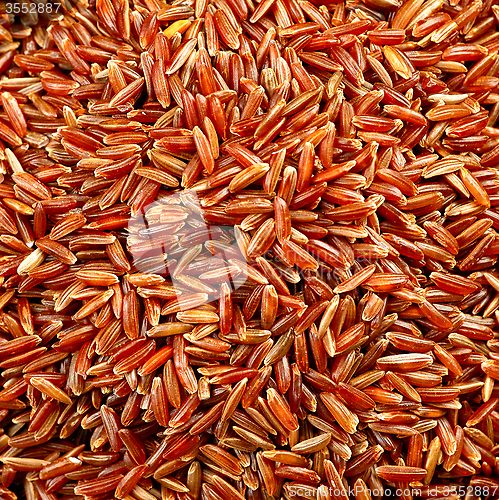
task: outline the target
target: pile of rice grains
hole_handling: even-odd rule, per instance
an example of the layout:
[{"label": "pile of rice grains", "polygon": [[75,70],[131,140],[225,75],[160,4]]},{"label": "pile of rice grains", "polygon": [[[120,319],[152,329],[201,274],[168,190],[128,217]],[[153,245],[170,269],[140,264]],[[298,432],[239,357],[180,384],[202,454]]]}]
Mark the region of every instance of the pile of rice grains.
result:
[{"label": "pile of rice grains", "polygon": [[35,500],[241,500],[371,498],[498,498],[499,438],[499,298],[499,174],[499,6],[492,0],[350,0],[326,3],[303,0],[176,0],[101,0],[59,4],[58,2],[5,4],[0,20],[0,285],[0,498]]}]

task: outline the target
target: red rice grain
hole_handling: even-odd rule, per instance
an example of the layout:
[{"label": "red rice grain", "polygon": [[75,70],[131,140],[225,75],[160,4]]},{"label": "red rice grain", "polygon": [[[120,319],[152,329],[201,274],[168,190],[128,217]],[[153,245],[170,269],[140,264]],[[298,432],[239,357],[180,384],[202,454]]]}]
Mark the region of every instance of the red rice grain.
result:
[{"label": "red rice grain", "polygon": [[354,2],[208,0],[161,2],[100,1],[62,4],[57,14],[49,10],[15,14],[2,10],[0,34],[0,498],[8,500],[155,500],[268,500],[295,497],[328,500],[338,497],[376,500],[399,491],[400,498],[492,498],[497,487],[499,439],[499,275],[496,264],[499,253],[499,150],[498,5],[480,0],[374,0]]}]

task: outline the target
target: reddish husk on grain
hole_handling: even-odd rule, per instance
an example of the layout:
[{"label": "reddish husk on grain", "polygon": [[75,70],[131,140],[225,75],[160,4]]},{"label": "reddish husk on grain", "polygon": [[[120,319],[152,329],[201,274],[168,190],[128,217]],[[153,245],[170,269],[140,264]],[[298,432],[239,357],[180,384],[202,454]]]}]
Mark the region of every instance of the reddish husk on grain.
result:
[{"label": "reddish husk on grain", "polygon": [[269,500],[357,498],[381,500],[388,489],[401,498],[473,498],[499,495],[499,386],[499,273],[496,265],[499,252],[499,58],[499,7],[489,0],[376,0],[323,2],[312,0],[181,0],[170,3],[153,0],[98,0],[61,4],[59,12],[48,12],[49,3],[21,3],[39,8],[14,17],[8,6],[0,18],[0,496],[4,500]]}]

